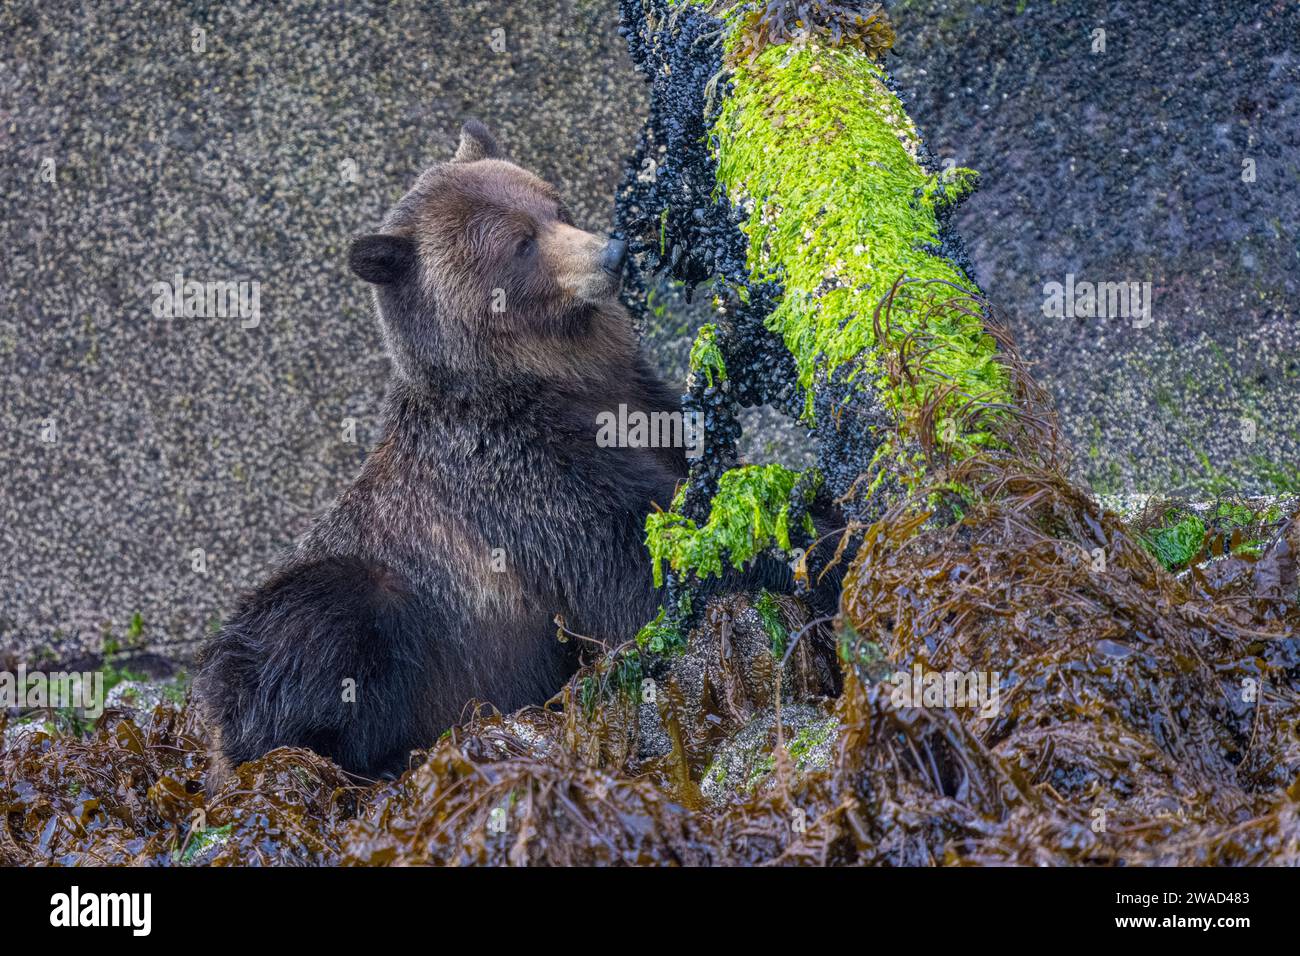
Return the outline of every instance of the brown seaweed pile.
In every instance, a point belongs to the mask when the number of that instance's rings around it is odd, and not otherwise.
[[[926,480],[869,526],[849,529],[856,541],[836,622],[810,621],[793,602],[735,595],[714,601],[681,652],[661,659],[628,644],[579,674],[546,706],[503,716],[486,710],[449,732],[394,782],[356,781],[316,754],[283,748],[247,765],[209,791],[205,735],[189,708],[163,702],[150,712],[107,710],[88,735],[25,732],[0,753],[0,863],[449,865],[1002,864],[1300,864],[1300,606],[1296,586],[1300,522],[1283,514],[1254,552],[1204,553],[1180,575],[1164,570],[1132,528],[1072,481],[1046,403],[996,324],[989,323],[1018,394],[1016,408],[990,407],[970,395],[963,413],[994,423],[1000,442],[976,459],[946,461],[940,436],[921,441]],[[927,345],[909,336],[887,363],[887,374],[902,382],[926,359]]]
[[[751,61],[768,46],[817,41],[831,47],[848,47],[877,58],[881,57],[894,45],[895,35],[882,4],[842,3],[831,0],[767,0],[746,12],[735,55],[737,60]]]

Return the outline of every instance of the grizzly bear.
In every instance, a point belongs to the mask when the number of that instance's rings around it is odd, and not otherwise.
[[[646,414],[680,411],[679,401],[643,360],[627,314],[617,299],[626,245],[575,228],[555,188],[499,155],[495,141],[481,123],[466,123],[453,159],[429,168],[388,214],[379,232],[355,239],[348,254],[351,271],[371,285],[391,370],[381,436],[355,479],[262,585],[246,596],[202,652],[194,690],[215,737],[219,766],[232,766],[283,745],[308,747],[355,773],[373,777],[401,772],[412,749],[428,747],[478,699],[506,711],[547,701],[578,667],[579,640],[557,641],[556,614],[570,631],[610,644],[626,640],[658,607],[642,536],[644,517],[655,505],[667,507],[687,469],[683,448],[603,447],[596,437],[598,416],[623,407]]]

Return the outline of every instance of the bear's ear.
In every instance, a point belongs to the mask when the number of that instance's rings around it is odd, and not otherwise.
[[[399,280],[410,271],[415,261],[415,245],[410,239],[384,234],[372,234],[359,237],[352,242],[349,252],[349,266],[354,273],[367,282],[378,285],[390,284]]]
[[[452,162],[470,162],[486,158],[492,158],[499,155],[499,148],[493,136],[481,122],[471,119],[463,125],[457,150],[453,158]]]

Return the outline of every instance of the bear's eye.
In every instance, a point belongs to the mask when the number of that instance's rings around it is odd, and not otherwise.
[[[529,236],[519,240],[516,247],[515,253],[517,257],[522,258],[528,256],[533,251],[534,245],[533,237]]]

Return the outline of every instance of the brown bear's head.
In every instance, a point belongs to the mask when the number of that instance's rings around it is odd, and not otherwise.
[[[415,385],[431,379],[518,382],[521,373],[555,381],[582,382],[624,368],[635,348],[629,323],[617,297],[626,245],[575,228],[555,188],[500,156],[495,140],[479,122],[466,123],[453,159],[427,169],[387,216],[381,232],[355,239],[349,254],[350,269],[373,286],[389,352],[399,375]]]

